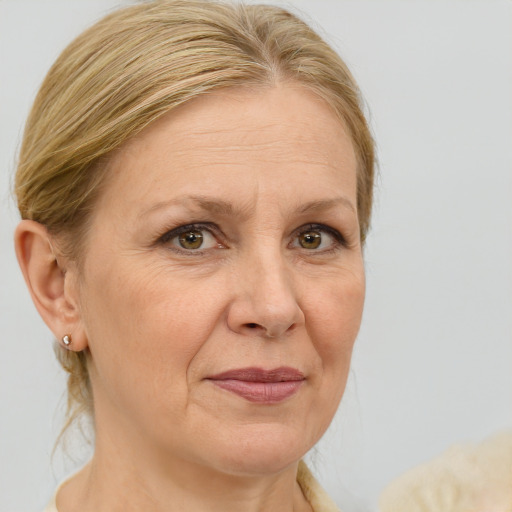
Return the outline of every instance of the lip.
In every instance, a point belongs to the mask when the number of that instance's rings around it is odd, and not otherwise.
[[[266,404],[278,403],[292,396],[299,391],[305,379],[304,374],[297,369],[289,367],[281,367],[269,370],[255,367],[242,368],[230,370],[208,377],[213,384],[223,389],[233,393],[251,402]]]

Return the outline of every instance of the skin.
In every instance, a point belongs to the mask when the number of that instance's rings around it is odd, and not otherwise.
[[[92,218],[82,269],[54,252],[45,229],[33,221],[22,221],[16,233],[17,254],[37,308],[58,339],[68,332],[73,336],[72,350],[86,350],[94,394],[96,443],[93,460],[61,489],[56,503],[60,512],[115,511],[294,511],[311,510],[296,482],[297,461],[319,440],[332,420],[344,390],[364,302],[365,281],[356,204],[356,161],[352,143],[343,125],[324,101],[300,86],[288,83],[265,88],[221,91],[199,98],[162,117],[117,151],[109,162],[108,177]],[[231,369],[249,367],[269,369],[284,366],[298,369],[305,377],[297,393],[274,404],[254,403],[215,385],[208,377]],[[199,250],[181,246],[175,228],[193,223],[204,239]],[[311,240],[305,232],[321,238],[318,248],[304,243]]]

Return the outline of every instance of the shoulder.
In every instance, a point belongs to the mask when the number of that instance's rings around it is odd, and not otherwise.
[[[297,480],[301,488],[304,495],[315,512],[341,512],[340,510],[314,477],[304,462],[300,460],[297,476]]]
[[[406,473],[394,481],[382,494],[380,504],[382,512],[477,512],[481,510],[492,510],[498,512],[512,512],[512,430],[491,438],[479,444],[455,445],[439,457]]]

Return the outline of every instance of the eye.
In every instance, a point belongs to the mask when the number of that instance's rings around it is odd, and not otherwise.
[[[160,242],[165,245],[169,245],[176,250],[186,252],[198,252],[216,247],[221,248],[222,246],[212,232],[212,228],[201,225],[185,225],[174,229],[166,233],[160,238]]]
[[[293,245],[300,247],[301,249],[321,251],[325,251],[334,250],[339,247],[346,245],[343,237],[339,231],[324,225],[309,225],[300,228],[293,243]]]
[[[307,249],[317,249],[321,245],[322,241],[322,236],[320,232],[316,231],[308,231],[300,234],[298,240],[301,247]]]

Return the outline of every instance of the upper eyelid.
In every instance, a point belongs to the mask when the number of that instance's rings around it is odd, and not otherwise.
[[[195,230],[202,231],[202,230],[210,232],[213,235],[219,235],[220,231],[215,225],[210,223],[204,222],[194,222],[196,223],[185,224],[169,230],[165,231],[162,235],[158,237],[158,241],[165,242],[170,240],[176,236],[184,232]]]
[[[294,230],[293,234],[299,234],[304,233],[308,231],[323,231],[329,234],[335,238],[339,242],[346,245],[346,239],[344,235],[337,229],[332,227],[325,224],[315,223],[308,223]]]
[[[192,222],[194,223],[183,224],[174,228],[168,229],[160,236],[156,240],[156,245],[165,247],[178,255],[196,256],[200,256],[215,248],[213,247],[200,248],[193,250],[180,247],[171,242],[183,233],[195,230],[200,231],[207,231],[210,235],[216,239],[220,238],[219,233],[222,231],[214,224],[206,222]],[[222,243],[217,244],[223,248],[227,247]]]

